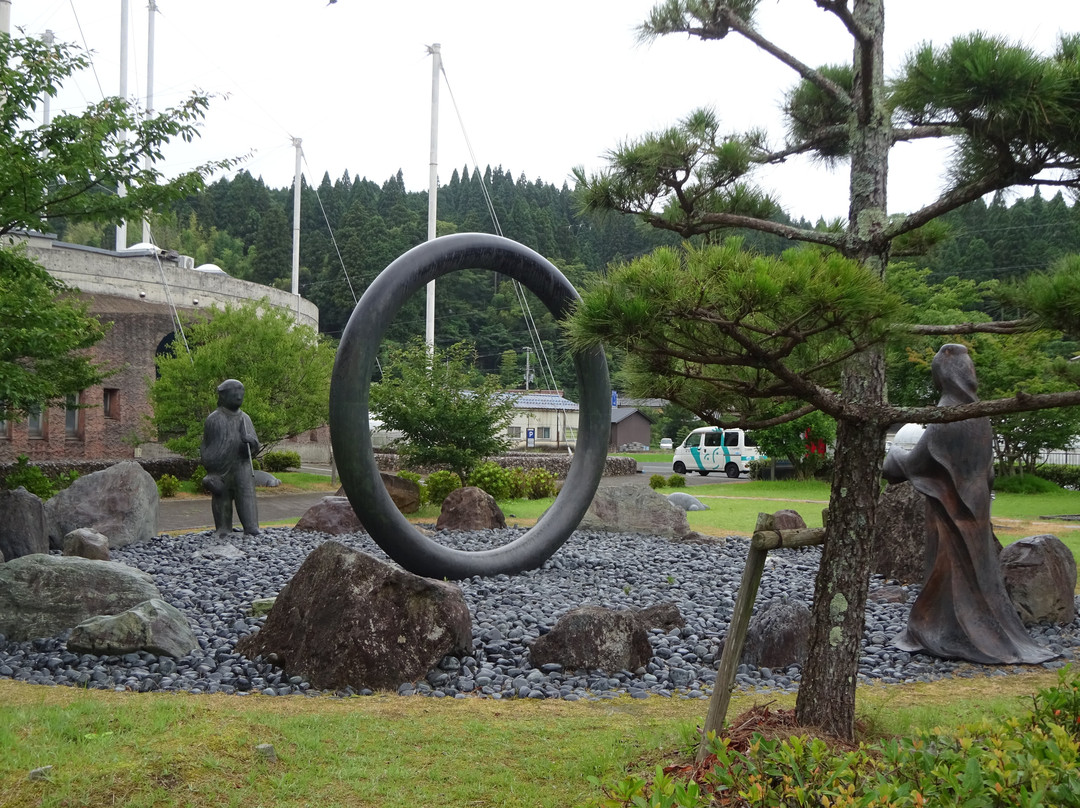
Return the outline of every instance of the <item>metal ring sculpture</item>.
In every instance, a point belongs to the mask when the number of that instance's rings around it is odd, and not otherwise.
[[[557,319],[562,319],[579,295],[558,269],[536,252],[511,240],[487,234],[461,234],[442,237],[417,246],[394,261],[374,281],[356,305],[343,334],[336,356],[330,391],[331,442],[346,495],[365,528],[383,550],[410,572],[429,577],[459,579],[477,575],[513,574],[538,567],[562,545],[577,526],[591,503],[604,468],[610,427],[610,384],[605,356],[601,348],[574,354],[581,396],[579,436],[574,457],[560,495],[535,526],[514,541],[497,548],[480,551],[455,550],[433,541],[414,528],[399,512],[382,483],[374,457],[368,418],[369,389],[382,336],[405,301],[430,281],[454,271],[465,269],[489,269],[509,276],[533,291]]]

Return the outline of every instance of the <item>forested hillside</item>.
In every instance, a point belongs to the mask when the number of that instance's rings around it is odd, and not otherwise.
[[[325,174],[317,188],[303,182],[301,206],[300,293],[319,306],[322,333],[338,337],[361,293],[392,260],[427,238],[427,192],[407,192],[401,172],[380,184],[345,174],[334,182]],[[624,215],[597,216],[578,212],[573,190],[488,167],[482,174],[464,167],[439,189],[438,233],[496,232],[488,200],[504,235],[529,246],[553,262],[578,286],[613,262],[626,261],[679,238]],[[273,189],[244,171],[216,182],[152,221],[156,244],[194,257],[196,264],[214,263],[234,277],[287,289],[291,286],[293,189]],[[945,216],[950,236],[924,256],[904,260],[931,270],[932,283],[953,276],[979,281],[1019,277],[1045,267],[1064,254],[1080,252],[1080,203],[1069,204],[1060,193],[1048,201],[1036,193],[1008,204],[1000,195],[989,204],[979,200]],[[475,343],[484,370],[501,372],[508,387],[521,385],[525,346],[532,346],[517,296],[505,279],[485,271],[455,273],[439,282],[436,303],[436,340],[442,347],[465,339]],[[556,371],[558,384],[574,393],[573,372],[557,346],[557,330],[544,309],[532,299],[532,311]],[[386,339],[401,344],[424,333],[424,295],[420,293],[403,309]],[[113,230],[77,225],[60,231],[65,240],[110,248]],[[778,237],[751,232],[741,233],[747,245],[774,254],[791,245]],[[532,386],[544,386],[544,379],[537,374]]]

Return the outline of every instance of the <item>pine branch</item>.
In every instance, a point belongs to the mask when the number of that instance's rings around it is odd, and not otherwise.
[[[896,407],[885,407],[880,409],[877,415],[880,423],[893,423],[902,422],[926,424],[939,423],[949,423],[974,418],[1001,415],[1060,407],[1080,405],[1080,390],[1039,394],[1017,393],[1015,397],[980,401],[952,407],[941,407],[937,406],[904,408]]]
[[[944,325],[912,324],[903,324],[895,326],[895,331],[925,336],[943,336],[981,333],[1010,335],[1030,331],[1038,326],[1034,317],[1016,320],[980,323],[968,323]]]
[[[831,13],[841,20],[847,29],[858,42],[865,44],[870,41],[871,35],[854,18],[845,0],[816,0],[816,4],[822,9]]]

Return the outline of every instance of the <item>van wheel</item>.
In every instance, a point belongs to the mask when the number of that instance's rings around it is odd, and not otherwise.
[[[710,473],[710,471],[703,470],[699,470],[697,473],[701,476],[704,477],[708,476]]]
[[[673,464],[673,471],[678,474],[686,474],[686,468],[684,464],[680,461]]]
[[[733,479],[737,479],[740,475],[740,470],[737,464],[730,462],[725,467],[725,472],[727,477]]]

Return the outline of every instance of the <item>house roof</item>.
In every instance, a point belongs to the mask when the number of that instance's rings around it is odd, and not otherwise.
[[[509,393],[505,395],[515,396],[515,409],[534,410],[549,410],[576,411],[580,409],[579,404],[571,401],[558,394],[525,392],[521,394]]]
[[[640,415],[651,423],[654,421],[648,415],[633,407],[613,407],[611,415],[611,424],[619,423],[636,413]]]

